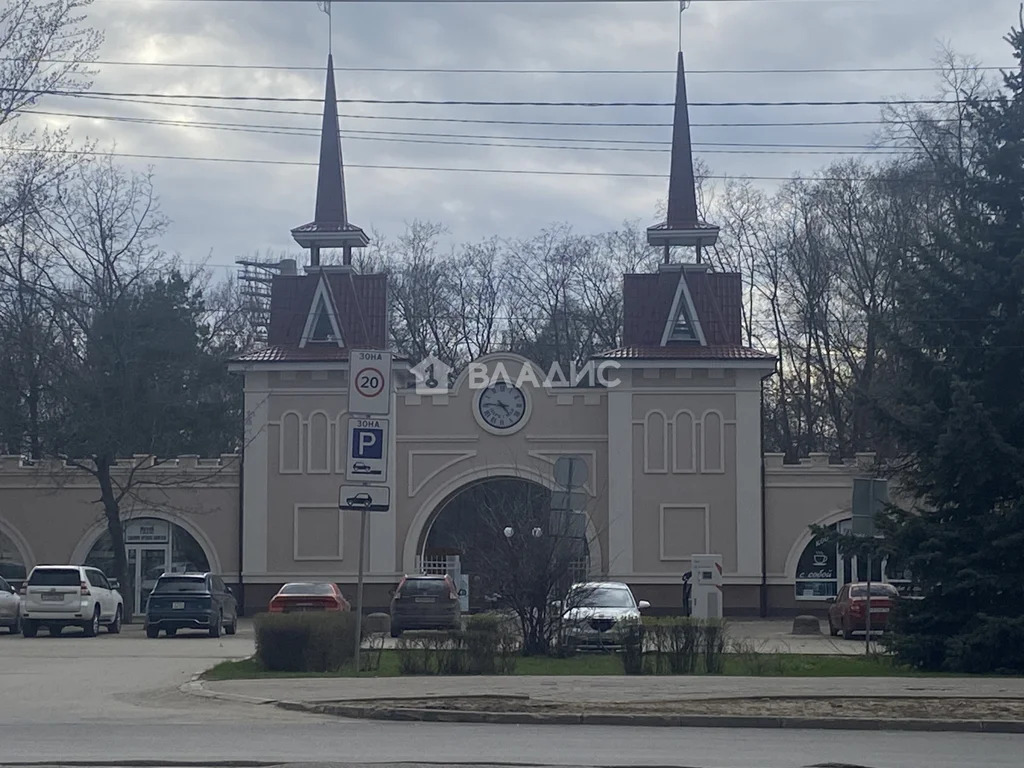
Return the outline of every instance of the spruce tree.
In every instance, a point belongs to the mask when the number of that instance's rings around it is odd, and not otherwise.
[[[981,672],[999,670],[1024,672],[1024,77],[1021,69],[1003,75],[1004,87],[997,99],[970,104],[969,119],[981,140],[975,163],[969,168],[939,168],[936,182],[946,187],[948,204],[943,224],[932,233],[931,242],[912,257],[900,288],[896,327],[889,328],[889,346],[900,371],[885,399],[878,403],[883,422],[905,458],[899,476],[908,497],[916,500],[912,511],[891,510],[882,524],[895,555],[910,568],[924,599],[904,601],[896,615],[892,647],[900,660],[923,668]],[[1024,22],[1006,37],[1018,62],[1024,64]]]

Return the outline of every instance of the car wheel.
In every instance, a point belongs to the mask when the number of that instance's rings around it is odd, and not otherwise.
[[[399,638],[402,633],[402,628],[392,626],[390,632],[391,638]]]
[[[100,611],[99,606],[96,606],[92,615],[92,619],[83,626],[84,634],[87,637],[94,637],[98,634],[100,625]]]
[[[50,636],[55,637],[60,636],[63,630],[63,625],[49,625],[47,628]]]
[[[177,628],[169,628],[165,630],[165,633],[167,637],[172,637],[176,636]]]
[[[20,614],[17,614],[14,619],[14,622],[8,627],[10,634],[17,634],[21,633],[21,619]]]
[[[237,613],[234,617],[232,622],[225,627],[225,633],[228,635],[235,635],[237,631],[238,618],[237,619]]]
[[[842,627],[842,635],[845,640],[853,640],[854,638],[853,630],[849,627],[848,622],[844,620]]]
[[[159,633],[159,628],[156,626],[146,626],[146,634],[148,638],[153,639],[157,638]]]
[[[220,613],[215,623],[212,623],[209,629],[209,636],[215,638],[220,636],[223,623],[223,615],[224,614]]]
[[[38,628],[36,621],[32,620],[25,620],[22,625],[22,633],[25,638],[33,638],[37,636]]]
[[[107,625],[107,631],[111,634],[119,634],[122,626],[122,609],[119,605],[116,610],[114,621]]]
[[[838,629],[834,625],[832,621],[831,614],[828,617],[828,624],[829,634],[833,637],[838,635]]]

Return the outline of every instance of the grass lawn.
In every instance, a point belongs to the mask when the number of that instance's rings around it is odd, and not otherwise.
[[[820,677],[911,676],[937,676],[897,666],[885,657],[781,654],[747,655],[726,654],[724,675]],[[525,657],[517,659],[515,675],[555,675],[602,676],[623,674],[622,664],[615,654],[583,654],[569,658]],[[256,659],[221,662],[204,673],[203,678],[209,680],[304,677],[350,677],[355,675],[350,668],[328,673],[274,672],[264,670]],[[364,673],[360,676],[375,677],[399,677],[398,651],[385,649],[381,654],[379,670]]]

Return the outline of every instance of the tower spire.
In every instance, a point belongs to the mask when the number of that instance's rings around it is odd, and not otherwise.
[[[329,53],[328,57],[314,221],[291,230],[293,237],[300,246],[310,250],[310,267],[320,266],[320,249],[325,248],[343,248],[343,264],[351,265],[351,248],[367,246],[369,239],[363,230],[349,222],[344,179],[344,169],[337,109],[337,100],[333,64],[333,55]]]
[[[666,263],[668,264],[671,246],[695,246],[697,253],[697,262],[701,261],[701,248],[705,245],[712,245],[717,241],[719,228],[700,224],[698,215],[686,83],[684,57],[681,49],[678,54],[669,186],[666,221],[647,230],[648,244],[664,246]]]

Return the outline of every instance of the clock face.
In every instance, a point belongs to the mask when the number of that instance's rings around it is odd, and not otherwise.
[[[478,400],[478,408],[479,414],[484,423],[495,430],[504,431],[512,429],[523,421],[526,413],[526,396],[519,388],[506,382],[497,381],[482,392]]]

